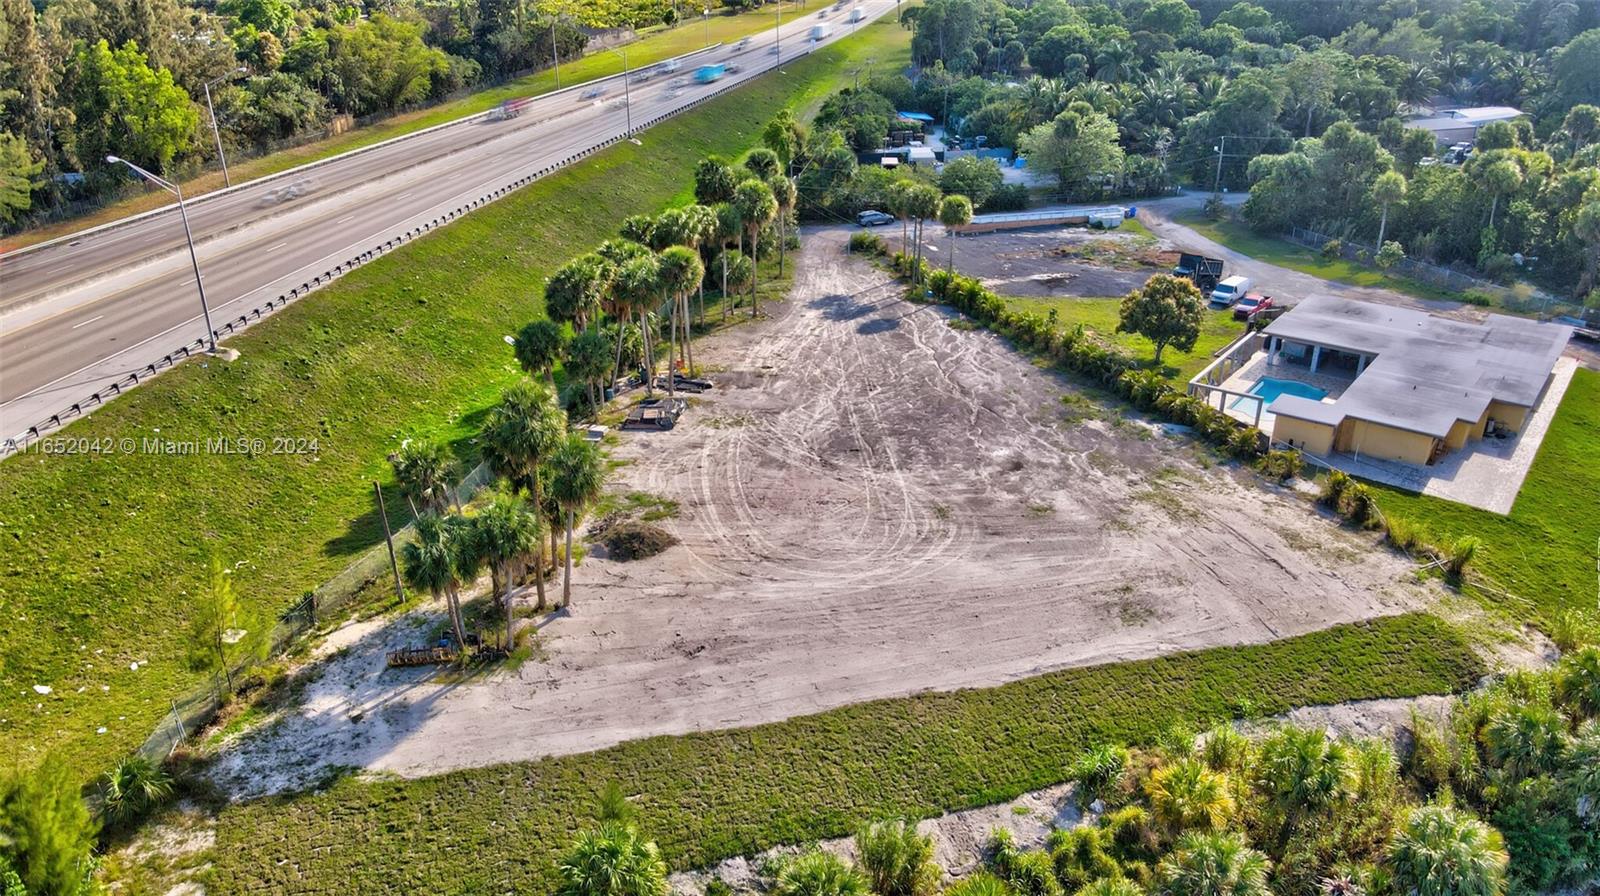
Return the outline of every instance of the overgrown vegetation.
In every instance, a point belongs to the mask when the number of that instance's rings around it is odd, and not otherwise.
[[[219,819],[214,885],[223,893],[257,889],[347,893],[385,892],[400,884],[439,893],[555,889],[555,860],[582,822],[597,782],[614,781],[629,795],[641,828],[658,836],[662,858],[674,869],[691,868],[776,845],[851,834],[862,820],[901,816],[915,818],[999,801],[1066,779],[1075,756],[1102,742],[1153,743],[1170,724],[1201,728],[1234,716],[1241,705],[1265,715],[1303,704],[1453,691],[1469,686],[1484,670],[1471,648],[1435,617],[1413,614],[1340,627],[1269,644],[1186,653],[1138,662],[1065,670],[995,688],[873,702],[753,728],[638,740],[593,753],[464,771],[416,781],[338,782],[327,791],[229,808]],[[424,842],[431,859],[418,863],[411,858]]]

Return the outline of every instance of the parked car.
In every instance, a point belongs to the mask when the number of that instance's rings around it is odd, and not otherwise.
[[[864,227],[880,226],[892,223],[896,220],[894,216],[884,212],[875,210],[864,210],[857,215],[857,224]]]
[[[1250,278],[1236,275],[1223,279],[1212,288],[1210,299],[1212,303],[1225,307],[1233,305],[1245,298],[1252,284]]]
[[[1234,305],[1234,311],[1233,315],[1235,320],[1246,320],[1275,306],[1272,297],[1255,294],[1247,294]]]

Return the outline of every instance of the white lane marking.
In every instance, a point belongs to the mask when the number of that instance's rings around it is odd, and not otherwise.
[[[341,224],[351,220],[356,216],[355,212],[351,214],[336,220],[334,223],[337,224]]]
[[[101,319],[106,315],[102,314],[71,326],[70,329],[74,330],[92,323]]]
[[[287,244],[287,242],[281,242],[277,244],[268,248],[266,251],[270,252],[285,247]]]

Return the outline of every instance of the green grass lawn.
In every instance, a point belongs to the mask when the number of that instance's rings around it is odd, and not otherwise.
[[[247,181],[494,108],[505,99],[542,94],[556,89],[556,70],[547,69],[418,111],[405,113],[332,137],[230,165],[229,172],[234,183]],[[808,9],[796,2],[780,0],[777,7],[765,6],[752,14],[715,14],[707,24],[698,19],[674,28],[643,29],[641,38],[626,46],[629,68],[642,67],[713,44],[771,31],[777,14],[786,22],[812,14],[819,8],[814,2]],[[117,203],[84,216],[0,239],[0,251],[9,251],[167,204],[171,200],[167,192],[153,189],[136,198]],[[603,50],[563,63],[560,69],[562,87],[621,72],[622,56]],[[191,198],[225,186],[220,169],[183,182],[184,193]]]
[[[1596,564],[1600,533],[1600,403],[1600,372],[1579,368],[1572,381],[1510,514],[1506,516],[1379,485],[1379,503],[1384,512],[1413,520],[1432,536],[1428,540],[1442,543],[1467,534],[1483,540],[1474,569],[1495,586],[1533,604],[1525,607],[1520,601],[1508,608],[1518,617],[1546,625],[1563,609],[1594,609],[1596,602]]]
[[[371,496],[371,480],[389,478],[386,456],[406,436],[447,439],[463,457],[488,405],[520,374],[501,336],[542,313],[542,279],[559,263],[614,233],[621,219],[691,197],[693,163],[708,153],[737,154],[754,143],[759,130],[780,107],[810,108],[850,80],[849,65],[872,56],[887,70],[907,59],[909,34],[892,21],[883,22],[644,134],[642,148],[626,143],[551,176],[366,266],[230,341],[242,354],[236,363],[187,363],[63,431],[69,437],[200,439],[211,436],[316,438],[318,453],[287,456],[20,455],[0,463],[0,598],[7,624],[0,634],[0,744],[5,755],[26,764],[55,749],[91,775],[142,741],[173,698],[199,681],[181,665],[187,597],[198,588],[208,550],[234,565],[239,596],[256,607],[277,613],[382,538]],[[404,516],[399,502],[390,507],[391,519]]]
[[[1014,310],[1046,314],[1053,309],[1062,323],[1069,329],[1080,323],[1103,340],[1127,349],[1148,368],[1154,369],[1154,345],[1140,335],[1115,332],[1119,321],[1120,298],[1082,298],[1072,297],[1038,298],[1004,297],[1008,307]],[[1229,312],[1208,310],[1199,338],[1191,351],[1183,352],[1169,346],[1164,353],[1159,373],[1168,380],[1185,383],[1210,362],[1212,354],[1243,334],[1245,324],[1233,320]]]
[[[751,728],[640,740],[592,753],[477,769],[412,781],[338,782],[327,791],[229,808],[220,816],[211,893],[543,893],[555,890],[553,862],[589,817],[595,792],[612,780],[620,784],[673,869],[693,868],[771,846],[850,834],[863,821],[894,815],[921,817],[997,802],[1063,780],[1074,756],[1098,743],[1148,743],[1172,725],[1196,728],[1246,712],[1272,714],[1299,705],[1455,691],[1470,686],[1484,670],[1475,653],[1453,630],[1430,615],[1413,614],[1331,629],[1270,644],[1171,655],[1163,658],[1056,672],[999,687],[878,701]]]
[[[1405,277],[1390,276],[1376,269],[1342,259],[1329,260],[1321,257],[1320,253],[1280,238],[1259,234],[1242,221],[1211,221],[1198,210],[1192,209],[1173,215],[1173,220],[1228,248],[1260,261],[1309,274],[1324,279],[1355,286],[1384,288],[1426,300],[1460,301],[1460,294]]]

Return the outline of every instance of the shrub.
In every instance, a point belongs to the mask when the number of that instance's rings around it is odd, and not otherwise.
[[[1115,783],[1122,775],[1128,763],[1129,755],[1127,748],[1117,745],[1099,745],[1075,761],[1068,772],[1069,777],[1077,781],[1091,801],[1095,798],[1103,796],[1105,788]]]
[[[1474,559],[1482,543],[1478,537],[1467,535],[1457,539],[1447,548],[1444,568],[1448,579],[1453,582],[1459,583],[1468,567]]]
[[[1459,294],[1459,299],[1466,304],[1482,307],[1492,307],[1496,302],[1494,295],[1483,290],[1474,288],[1466,290]]]
[[[1032,850],[1024,852],[1014,852],[1002,876],[1019,896],[1064,896],[1065,891],[1056,877],[1054,864],[1050,856],[1042,851]]]
[[[1577,651],[1563,658],[1555,670],[1555,696],[1560,705],[1576,718],[1589,719],[1600,717],[1600,647],[1589,646]]]
[[[1220,830],[1234,814],[1235,804],[1225,775],[1211,770],[1201,763],[1191,759],[1184,759],[1156,770],[1145,783],[1145,790],[1154,817],[1165,829],[1174,834],[1189,830]]]
[[[1221,772],[1238,772],[1243,770],[1250,764],[1253,752],[1253,745],[1249,738],[1230,725],[1222,723],[1207,733],[1201,752],[1202,759],[1209,768]]]
[[[1227,205],[1221,200],[1220,196],[1214,194],[1206,200],[1202,208],[1203,215],[1208,219],[1214,221],[1219,221],[1226,217],[1228,210]]]
[[[1027,208],[1029,201],[1029,194],[1027,188],[1020,184],[1004,184],[993,193],[984,204],[982,208],[982,212],[996,212],[1019,211]]]
[[[579,833],[572,847],[557,867],[561,882],[557,896],[667,896],[669,889],[666,866],[655,843],[644,839],[633,825],[617,822],[605,822],[597,828]]]
[[[898,820],[875,823],[864,828],[856,835],[856,846],[873,892],[879,896],[929,896],[937,891],[941,871],[933,859],[933,845],[930,837],[920,834],[913,823]]]
[[[1386,537],[1390,544],[1396,548],[1408,554],[1426,546],[1421,528],[1409,518],[1389,516],[1385,519],[1386,525]]]
[[[1270,865],[1264,854],[1248,847],[1241,834],[1189,834],[1178,843],[1176,850],[1160,862],[1158,875],[1162,885],[1162,892],[1171,896],[1269,896],[1267,876]]]
[[[1452,766],[1452,759],[1449,744],[1437,724],[1423,718],[1413,707],[1408,727],[1409,743],[1401,754],[1401,772],[1424,797],[1431,797],[1449,788]]]
[[[1320,250],[1320,254],[1323,259],[1331,261],[1341,258],[1343,253],[1343,243],[1338,239],[1330,239],[1324,243]]]
[[[1426,896],[1499,896],[1505,892],[1508,859],[1501,835],[1487,825],[1455,809],[1440,804],[1414,809],[1395,836],[1389,851],[1396,892]]]
[[[1568,609],[1558,614],[1551,622],[1549,634],[1558,649],[1564,653],[1568,653],[1585,646],[1600,645],[1600,618],[1595,613],[1576,609]]]
[[[0,859],[9,864],[30,894],[75,894],[90,891],[87,886],[94,867],[91,855],[97,828],[79,792],[79,784],[64,762],[50,756],[38,768],[14,770],[0,781]]]
[[[871,892],[865,875],[842,857],[819,849],[813,849],[783,862],[769,891],[772,896],[867,896]],[[708,887],[706,896],[712,896]]]
[[[1013,896],[1010,887],[1002,880],[991,873],[980,870],[953,884],[944,890],[943,896]]]
[[[1299,476],[1303,467],[1302,457],[1299,451],[1292,449],[1268,451],[1260,460],[1259,468],[1263,474],[1280,482],[1288,482]]]
[[[143,756],[133,755],[122,760],[102,777],[100,788],[102,817],[109,826],[120,826],[136,822],[161,805],[173,794],[172,779],[161,767]]]
[[[1049,841],[1049,851],[1058,882],[1068,891],[1076,893],[1084,886],[1096,880],[1121,878],[1123,873],[1119,863],[1112,854],[1115,845],[1112,833],[1101,826],[1082,826],[1073,829],[1052,831]]]
[[[848,245],[850,252],[877,256],[882,256],[886,254],[887,248],[882,238],[876,234],[866,231],[855,231],[849,239]]]
[[[1251,460],[1261,456],[1263,452],[1261,447],[1264,441],[1261,431],[1254,427],[1246,427],[1233,430],[1227,438],[1226,447],[1227,453],[1242,460]]]
[[[1362,483],[1353,483],[1345,491],[1339,512],[1353,525],[1365,528],[1375,521],[1376,506],[1370,489]]]
[[[1381,269],[1387,271],[1405,258],[1405,251],[1399,242],[1386,240],[1375,257],[1376,265]]]
[[[1349,475],[1339,470],[1332,470],[1329,474],[1317,501],[1324,506],[1337,511],[1343,502],[1345,492],[1355,483]]]
[[[638,521],[625,521],[612,526],[604,533],[604,544],[610,557],[617,560],[626,561],[651,557],[678,543],[678,539],[660,527]]]

